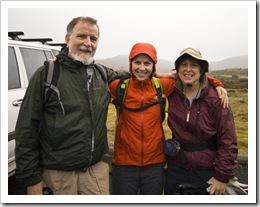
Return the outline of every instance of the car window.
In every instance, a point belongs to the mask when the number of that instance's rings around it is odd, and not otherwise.
[[[50,54],[47,55],[44,50],[40,50],[27,48],[20,48],[21,53],[24,61],[24,63],[26,70],[28,78],[29,81],[35,71],[44,64],[44,60],[45,61],[48,59],[53,58],[51,54],[51,52],[47,52]]]
[[[53,56],[51,52],[49,51],[45,51],[45,54],[47,58],[48,59],[46,60],[53,59]]]
[[[53,49],[52,51],[55,56],[59,54],[59,50],[55,50]]]
[[[21,86],[19,75],[19,72],[17,63],[17,59],[15,53],[14,48],[9,46],[8,49],[8,90],[13,89],[20,88]]]

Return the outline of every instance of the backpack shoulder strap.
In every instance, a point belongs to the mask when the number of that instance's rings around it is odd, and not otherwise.
[[[54,91],[58,91],[58,93],[56,92],[58,96],[59,100],[60,98],[59,92],[56,86],[58,81],[59,71],[56,61],[48,60],[50,61],[44,61],[45,68],[44,81],[43,101],[42,108],[43,106],[43,111],[47,102],[48,102],[52,92]],[[41,131],[43,123],[43,116],[42,116],[39,122],[38,129],[38,134]],[[61,102],[60,103],[64,114],[65,114],[63,106]]]
[[[165,94],[164,93],[162,84],[159,78],[153,77],[152,76],[152,80],[156,90],[157,94],[160,104],[161,109],[162,123],[165,119],[166,121],[168,117],[168,100]]]
[[[160,80],[158,78],[154,77],[152,77],[152,81],[156,89],[157,93],[157,95],[161,96],[158,98],[162,97],[163,91],[162,85]]]
[[[58,81],[59,72],[59,68],[57,66],[56,61],[53,61],[49,60],[51,61],[46,61],[44,62],[45,68],[44,87],[44,103],[43,101],[44,105],[48,100],[53,90],[51,90],[51,85],[56,86]]]
[[[116,89],[116,93],[117,109],[117,121],[119,118],[120,114],[122,110],[122,106],[124,102],[126,95],[126,94],[128,87],[129,82],[129,78],[121,78],[119,82]]]
[[[57,61],[48,60],[50,61],[44,61],[45,68],[44,87],[44,96],[43,107],[47,103],[53,91],[57,94],[58,102],[59,102],[62,109],[64,116],[65,114],[65,113],[63,105],[61,101],[60,92],[58,88],[57,89],[57,84],[59,76],[59,69]]]
[[[107,90],[109,91],[108,82],[108,76],[107,71],[101,64],[97,63],[94,64],[95,68],[97,68],[101,75],[104,82],[105,82]]]

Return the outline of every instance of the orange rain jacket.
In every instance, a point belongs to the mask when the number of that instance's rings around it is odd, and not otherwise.
[[[132,112],[123,108],[118,121],[115,138],[113,163],[119,165],[124,165],[143,166],[151,164],[166,162],[166,157],[163,151],[163,147],[165,139],[160,112],[160,104],[156,104],[142,111]],[[156,90],[151,79],[147,79],[142,82],[134,78],[130,78],[126,97],[124,103],[127,107],[136,108],[147,105],[157,99]],[[173,86],[176,81],[175,79],[168,78],[160,79],[162,83],[164,92],[168,96],[173,90]],[[119,80],[115,80],[109,85],[111,94],[114,99],[116,99],[116,90]]]

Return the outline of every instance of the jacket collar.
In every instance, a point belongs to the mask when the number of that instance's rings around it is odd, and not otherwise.
[[[207,78],[205,74],[205,76],[202,84],[202,89],[201,87],[200,93],[199,91],[201,97],[204,97],[209,88],[209,83]],[[178,93],[184,94],[182,93],[183,89],[183,85],[182,82],[178,79],[174,87],[175,87],[176,90],[180,92]]]

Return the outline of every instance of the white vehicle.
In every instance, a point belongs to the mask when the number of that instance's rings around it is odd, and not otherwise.
[[[53,59],[55,55],[59,52],[61,48],[64,44],[48,44],[47,41],[53,41],[49,38],[41,39],[24,39],[18,38],[18,35],[23,35],[23,32],[8,32],[9,39],[8,42],[8,178],[12,177],[15,173],[16,166],[15,161],[15,142],[14,138],[15,132],[15,127],[18,115],[28,83],[32,75],[36,70],[38,68],[43,65],[44,61],[49,59]],[[61,45],[59,46],[50,46],[52,45]]]

